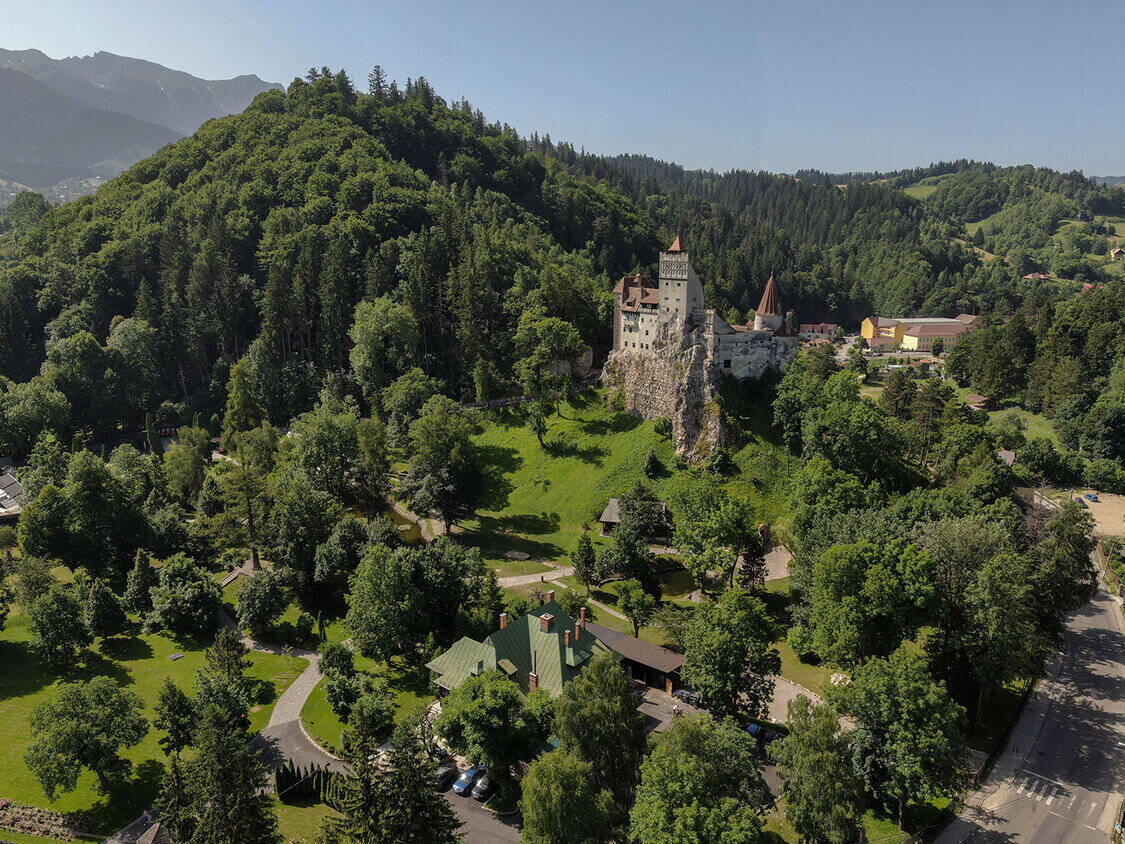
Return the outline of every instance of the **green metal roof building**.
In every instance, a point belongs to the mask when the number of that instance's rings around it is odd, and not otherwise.
[[[455,688],[468,678],[495,669],[502,671],[526,693],[542,687],[553,696],[560,694],[565,683],[577,676],[593,656],[610,648],[586,628],[585,619],[574,621],[555,603],[552,591],[543,606],[509,623],[506,612],[500,615],[500,628],[481,642],[465,637],[426,665],[433,673],[434,681],[443,694]]]

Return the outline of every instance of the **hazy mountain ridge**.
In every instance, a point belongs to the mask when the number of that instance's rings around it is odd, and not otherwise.
[[[0,177],[32,187],[57,200],[68,200],[92,191],[97,185],[177,138],[191,134],[208,119],[242,111],[261,92],[280,86],[249,74],[225,80],[206,80],[148,61],[99,52],[91,56],[52,59],[38,50],[0,51]]]

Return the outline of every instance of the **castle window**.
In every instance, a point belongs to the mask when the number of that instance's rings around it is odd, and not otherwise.
[[[730,369],[731,367],[731,360],[729,359],[725,359],[723,363],[723,368],[726,369]]]

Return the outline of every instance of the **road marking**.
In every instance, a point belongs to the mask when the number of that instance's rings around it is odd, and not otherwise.
[[[1074,794],[1068,804],[1065,811],[1069,812],[1071,810],[1078,799],[1078,795]]]
[[[1029,794],[1037,799],[1038,799],[1037,793],[1045,784],[1044,782],[1036,780],[1030,789]]]
[[[1047,790],[1051,792],[1046,801],[1046,805],[1049,806],[1051,805],[1054,799],[1055,795],[1054,789],[1049,789],[1044,791],[1044,794],[1047,794]]]
[[[1046,776],[1030,771],[1024,772],[1029,776],[1042,780],[1065,789],[1071,788],[1071,786],[1065,783],[1054,780]]]

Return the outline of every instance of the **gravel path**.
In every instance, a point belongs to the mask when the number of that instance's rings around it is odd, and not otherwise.
[[[293,655],[308,659],[310,664],[290,685],[282,694],[276,703],[270,718],[268,726],[272,727],[299,719],[302,708],[321,678],[318,666],[320,655],[312,652],[294,651]]]
[[[542,582],[549,582],[574,574],[574,567],[559,567],[547,572],[498,578],[498,585],[502,588],[530,585]]]

